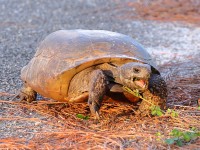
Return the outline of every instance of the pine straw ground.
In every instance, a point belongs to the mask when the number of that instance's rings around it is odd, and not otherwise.
[[[135,106],[130,104],[118,103],[104,103],[101,109],[101,118],[100,122],[90,119],[86,120],[78,118],[76,114],[82,114],[85,116],[89,116],[89,110],[86,103],[74,104],[69,104],[57,102],[50,100],[41,100],[36,103],[30,104],[23,104],[16,101],[0,100],[0,113],[1,117],[0,124],[1,134],[7,132],[0,140],[0,149],[81,149],[152,149],[199,149],[200,145],[200,139],[198,138],[189,142],[180,147],[174,144],[173,145],[169,145],[164,142],[165,139],[170,138],[170,132],[174,129],[178,129],[181,131],[190,131],[192,127],[200,130],[200,111],[198,110],[196,101],[200,98],[200,62],[190,61],[190,62],[173,65],[165,64],[161,69],[168,84],[169,91],[168,106],[174,109],[180,115],[177,117],[172,117],[169,113],[159,117],[155,116],[142,117],[133,115]],[[8,93],[1,93],[1,95],[11,96]],[[156,136],[158,132],[161,136]]]

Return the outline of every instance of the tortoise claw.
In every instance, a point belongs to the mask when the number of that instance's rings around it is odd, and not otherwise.
[[[13,100],[18,99],[20,98],[20,95],[19,94],[15,94],[11,99],[11,101],[15,101]]]
[[[100,120],[100,117],[99,112],[96,111],[95,114],[95,116],[94,116],[96,120]]]
[[[36,94],[34,93],[28,93],[20,92],[19,97],[20,95],[20,101],[22,102],[26,102],[31,103],[31,102],[36,100]]]
[[[20,99],[21,102],[26,102],[31,103],[31,102],[36,100],[37,93],[29,87],[23,87],[19,92],[19,93],[15,95],[12,99],[12,100],[16,99]]]
[[[89,102],[89,106],[91,113],[92,116],[94,116],[94,118],[99,120],[100,119],[99,110],[100,108],[98,104],[94,102]]]

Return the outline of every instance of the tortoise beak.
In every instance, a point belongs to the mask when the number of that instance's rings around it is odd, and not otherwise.
[[[147,86],[147,82],[145,80],[141,79],[140,80],[136,80],[135,83],[137,85],[143,89]]]

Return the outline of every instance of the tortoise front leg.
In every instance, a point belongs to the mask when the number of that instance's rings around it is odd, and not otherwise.
[[[30,102],[35,101],[37,96],[37,92],[34,91],[31,87],[24,85],[20,91],[13,99],[18,98],[21,100],[19,101],[26,101],[30,103]]]
[[[99,114],[99,109],[100,109],[103,98],[106,93],[107,90],[106,77],[104,74],[102,70],[98,69],[99,70],[94,70],[91,74],[91,78],[89,84],[89,95],[88,102],[90,110],[92,115],[96,116],[97,119],[100,119]]]

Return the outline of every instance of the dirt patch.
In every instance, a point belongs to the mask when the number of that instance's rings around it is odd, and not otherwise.
[[[141,0],[138,2],[131,2],[127,3],[127,6],[130,7],[135,8],[135,10],[134,12],[129,9],[128,8],[128,12],[123,16],[130,19],[131,17],[132,19],[136,18],[148,20],[170,21],[182,21],[190,23],[192,23],[200,25],[200,1],[198,0],[150,0],[152,1],[146,0]],[[134,14],[135,13],[136,10],[136,15]]]
[[[161,69],[167,83],[169,92],[168,95],[168,105],[170,106],[179,105],[192,106],[196,106],[197,104],[197,100],[200,99],[200,60],[194,57],[194,58],[185,62],[179,63],[167,63],[163,65],[160,69]]]

